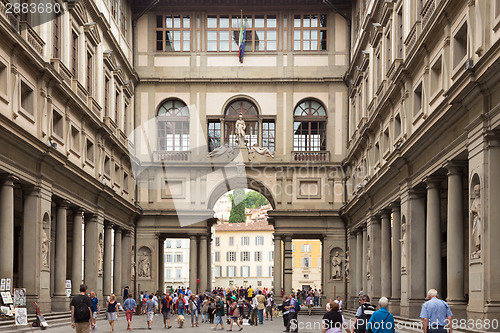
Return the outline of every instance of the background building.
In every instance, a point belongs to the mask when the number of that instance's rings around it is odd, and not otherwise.
[[[189,286],[189,239],[167,239],[165,242],[164,254],[165,272],[165,279],[164,281],[165,287],[172,286],[174,289],[180,286],[185,287]]]
[[[293,279],[292,286],[295,290],[304,288],[321,289],[321,272],[322,256],[321,242],[318,240],[292,240],[293,264]]]

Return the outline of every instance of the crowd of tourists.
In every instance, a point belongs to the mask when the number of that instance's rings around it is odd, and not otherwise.
[[[307,306],[309,316],[313,306],[319,303],[320,290],[296,290],[287,295],[281,290],[282,303],[276,304],[274,300],[274,290],[255,288],[250,287],[246,288],[227,289],[217,288],[210,292],[196,293],[188,288],[170,288],[165,292],[148,293],[147,291],[141,292],[136,302],[126,286],[121,296],[123,302],[119,303],[116,295],[112,294],[106,303],[105,309],[111,332],[114,332],[114,323],[123,311],[127,321],[127,330],[132,330],[132,315],[145,316],[147,327],[150,331],[154,320],[162,320],[164,329],[170,329],[174,325],[181,329],[191,321],[191,327],[200,327],[200,324],[205,324],[213,330],[223,330],[232,331],[233,327],[243,331],[243,325],[263,325],[265,320],[272,320],[281,315],[283,319],[284,332],[298,332],[299,324],[297,316],[302,307]],[[343,303],[339,296],[334,300],[327,303],[322,322],[322,333],[342,333],[343,329],[350,333],[395,333],[394,317],[388,310],[389,300],[385,297],[381,297],[378,302],[379,309],[370,303],[370,296],[359,294],[359,304],[352,327],[348,325],[342,313]],[[72,327],[79,333],[86,333],[93,329],[97,328],[96,319],[101,310],[98,300],[93,291],[87,294],[87,286],[83,284],[80,287],[80,295],[74,296],[71,302],[72,318]],[[428,293],[429,301],[423,304],[421,314],[424,333],[452,333],[452,328],[447,325],[452,320],[452,313],[447,303],[438,299],[436,290],[432,289]]]

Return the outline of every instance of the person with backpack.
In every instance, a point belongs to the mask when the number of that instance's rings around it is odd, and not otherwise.
[[[356,319],[354,325],[351,330],[351,333],[365,333],[367,330],[367,324],[376,309],[373,305],[370,304],[370,298],[367,294],[360,297],[359,302],[360,305],[357,310],[356,315]]]
[[[111,293],[109,301],[107,303],[107,318],[109,322],[111,328],[111,332],[115,331],[114,330],[114,323],[117,319],[119,316],[119,311],[118,304],[116,300],[116,295],[112,294]]]
[[[389,312],[387,308],[389,303],[388,299],[385,297],[381,297],[378,303],[380,308],[379,310],[374,312],[369,321],[367,325],[367,329],[374,333],[395,333],[395,326],[394,319],[393,315]]]
[[[223,321],[222,317],[224,316],[224,303],[221,298],[220,296],[216,296],[216,303],[215,308],[212,312],[213,315],[215,315],[215,326],[211,328],[213,329],[211,330],[217,330],[217,326],[220,325],[220,329],[222,330],[224,329],[223,325]]]
[[[295,297],[294,293],[290,293],[290,302],[289,306],[285,307],[289,312],[288,315],[288,321],[287,332],[297,332],[298,330],[298,322],[297,315],[300,310],[300,304],[296,298]]]
[[[185,316],[185,308],[186,304],[185,299],[182,293],[178,296],[176,303],[177,313],[180,315]]]
[[[166,291],[168,292],[162,297],[160,304],[160,312],[161,312],[163,316],[164,328],[168,328],[169,329],[171,328],[170,321],[171,313],[173,309],[173,302],[171,297],[170,296],[170,292]]]
[[[91,309],[92,303],[90,298],[86,295],[87,287],[85,284],[80,284],[80,293],[73,298],[70,303],[71,309],[71,327],[74,328],[76,333],[90,333],[90,322],[92,314]]]

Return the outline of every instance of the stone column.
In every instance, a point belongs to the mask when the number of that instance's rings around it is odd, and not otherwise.
[[[290,294],[292,287],[293,262],[292,241],[292,237],[290,236],[285,236],[284,243],[284,286],[283,288],[285,292],[285,295]]]
[[[112,293],[111,290],[112,254],[112,226],[110,223],[106,223],[104,227],[104,237],[103,272],[103,292],[104,296],[108,296]]]
[[[361,276],[363,293],[366,294],[368,293],[368,289],[367,268],[367,264],[368,240],[367,225],[365,224],[363,225],[362,234],[362,253],[361,251],[362,259]]]
[[[368,293],[373,300],[372,303],[376,304],[381,296],[381,228],[380,219],[378,216],[374,216],[369,220],[368,225],[370,240],[368,246],[369,246],[369,250],[366,255],[370,260],[370,269],[371,289],[372,290],[368,289]]]
[[[356,295],[357,297],[356,284],[356,258],[357,254],[356,247],[357,247],[356,240],[357,242],[356,236],[356,232],[351,230],[348,234],[348,244],[349,258],[348,256],[349,262],[349,274],[345,273],[345,277],[348,283],[348,295],[346,300],[351,299],[352,301]]]
[[[0,252],[2,256],[2,260],[0,260],[0,277],[5,278],[13,278],[14,258],[14,183],[15,177],[9,176],[2,180],[0,191],[0,233],[1,237],[0,246]]]
[[[199,292],[202,293],[206,291],[208,283],[207,278],[208,280],[208,270],[207,243],[207,237],[206,235],[202,235],[200,236],[199,253],[200,257],[199,264],[199,277],[200,281],[199,286]]]
[[[121,260],[122,256],[122,230],[118,226],[115,230],[114,239],[114,250],[113,273],[113,293],[118,297],[120,297],[122,288],[121,273],[121,268],[122,264]]]
[[[190,289],[194,292],[197,290],[197,286],[198,270],[197,272],[198,264],[198,260],[197,256],[198,252],[198,247],[197,236],[191,234],[190,239],[190,247],[189,270],[189,285]]]
[[[282,278],[282,271],[281,267],[282,263],[282,251],[281,236],[274,233],[274,259],[273,276],[274,298],[277,300],[281,300]]]
[[[400,241],[401,237],[401,215],[399,202],[392,205],[392,295],[391,304],[393,300],[399,302],[401,295],[401,245]]]
[[[131,261],[132,257],[131,248],[132,241],[130,231],[124,231],[122,237],[122,258],[121,262],[122,266],[121,271],[121,279],[123,287],[128,286],[129,288],[129,293],[131,290]]]
[[[103,297],[99,294],[98,276],[99,272],[98,271],[98,249],[99,227],[103,222],[103,216],[96,214],[92,214],[85,222],[85,239],[84,254],[85,258],[84,265],[84,279],[89,291],[94,290],[99,298]]]
[[[391,266],[391,234],[390,217],[388,211],[383,211],[381,215],[381,295],[388,298],[392,297],[392,289],[391,281],[392,283]]]
[[[207,239],[207,268],[208,266],[207,274],[208,272],[207,281],[207,290],[212,291],[213,289],[212,281],[213,277],[213,272],[212,259],[213,261],[212,254],[212,244],[213,240],[211,234]]]
[[[448,204],[447,208],[448,212],[447,229],[447,290],[448,294],[447,301],[454,303],[460,303],[464,301],[464,228],[463,203],[462,166],[450,163],[446,167],[448,170]]]
[[[435,179],[430,178],[426,180],[427,186],[427,213],[426,236],[426,290],[435,289],[441,292],[441,224],[440,219],[441,215],[440,210],[440,200],[439,181]]]
[[[79,287],[82,282],[82,258],[83,260],[82,247],[83,243],[82,226],[84,218],[83,214],[84,214],[83,210],[80,207],[74,214],[73,220],[72,247],[72,272],[71,276],[72,282],[72,295],[79,295]]]
[[[354,263],[355,265],[355,270],[356,292],[355,296],[358,296],[359,291],[363,289],[363,260],[363,229],[358,229],[356,233],[356,255]],[[359,305],[356,301],[354,306]]]
[[[56,228],[55,251],[55,265],[54,296],[52,309],[55,311],[62,311],[67,310],[65,305],[66,301],[65,286],[67,270],[67,212],[68,204],[65,200],[57,205],[56,220]]]
[[[22,286],[26,287],[27,298],[27,302],[32,301],[39,301],[40,296],[40,282],[42,278],[41,268],[43,267],[43,259],[41,255],[41,244],[40,237],[42,225],[41,207],[40,196],[41,198],[40,188],[36,186],[23,187],[24,200],[23,215],[23,249]],[[4,242],[3,237],[1,242]]]
[[[165,253],[164,249],[165,243],[165,238],[161,237],[159,237],[158,254],[159,263],[158,272],[158,290],[163,293],[165,290],[165,262],[164,264]]]

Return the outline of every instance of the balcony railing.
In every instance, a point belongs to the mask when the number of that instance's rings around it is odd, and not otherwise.
[[[38,54],[39,56],[43,56],[43,49],[45,45],[45,43],[35,30],[30,26],[28,22],[24,21],[20,22],[21,35],[30,45]]]
[[[329,162],[330,160],[330,156],[329,151],[293,151],[292,153],[294,162],[295,161],[301,161],[320,162]]]
[[[421,15],[422,28],[424,28],[429,21],[429,19],[432,15],[433,14],[436,7],[435,0],[427,0],[422,10]]]
[[[7,13],[6,10],[6,6],[9,1],[5,0],[0,0],[0,13],[5,17],[6,17],[16,32],[19,31],[19,22],[20,18],[19,15],[16,15],[12,13]]]
[[[154,154],[154,161],[189,161],[190,153],[189,151],[155,151]]]

